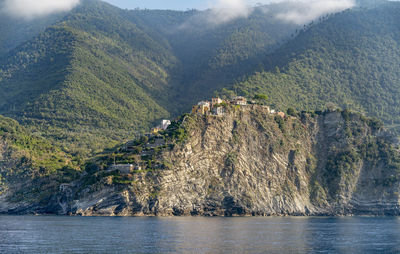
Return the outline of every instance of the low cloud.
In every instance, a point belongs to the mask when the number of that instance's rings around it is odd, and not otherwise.
[[[290,22],[301,25],[301,24],[305,24],[322,16],[329,13],[334,13],[348,9],[354,7],[356,4],[354,0],[316,0],[306,1],[302,0],[304,1],[293,2],[294,4],[292,9],[276,14],[277,18],[285,21]]]
[[[298,24],[305,24],[326,14],[338,12],[356,6],[355,0],[260,0],[262,1],[254,0],[215,0],[209,3],[210,12],[208,14],[207,20],[212,23],[218,24],[225,23],[237,18],[244,18],[250,15],[254,10],[254,5],[267,4],[280,4],[285,7],[278,12],[274,13],[275,17],[281,20]]]
[[[59,12],[69,11],[79,4],[80,0],[4,0],[2,7],[1,12],[14,17],[26,19],[31,19]]]
[[[208,4],[211,10],[209,14],[208,21],[218,24],[219,23],[224,23],[237,18],[243,17],[247,17],[252,12],[252,8],[243,0],[217,0],[216,2]]]

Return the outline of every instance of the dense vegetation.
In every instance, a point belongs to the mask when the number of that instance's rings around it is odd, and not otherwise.
[[[35,21],[16,18],[11,17],[2,13],[0,16],[0,56],[3,55],[21,44],[31,39],[36,36],[43,31],[49,26],[61,19],[65,14],[60,14],[47,16],[35,19]],[[3,5],[2,1],[0,1],[0,7]]]
[[[399,181],[400,160],[389,136],[380,131],[383,124],[378,120],[362,117],[347,110],[352,109],[377,117],[394,126],[400,125],[400,65],[400,4],[370,1],[367,8],[358,8],[326,16],[301,29],[296,25],[284,22],[271,15],[276,9],[285,8],[284,4],[277,4],[256,8],[248,18],[240,18],[221,24],[213,23],[210,11],[192,11],[122,10],[97,0],[83,0],[81,4],[71,12],[31,21],[15,20],[5,16],[0,16],[0,92],[0,113],[17,121],[0,115],[0,193],[11,193],[11,201],[38,200],[39,207],[45,207],[59,190],[62,183],[80,182],[80,191],[94,183],[100,183],[105,176],[117,185],[134,183],[135,177],[143,173],[149,175],[173,168],[170,158],[162,157],[191,136],[184,124],[197,125],[196,117],[184,115],[174,121],[170,127],[154,136],[142,136],[162,118],[172,118],[189,110],[193,103],[212,96],[214,92],[228,98],[237,95],[244,95],[254,103],[271,106],[303,121],[309,116],[324,115],[326,105],[334,112],[338,106],[346,110],[339,111],[345,120],[345,132],[333,139],[334,145],[323,144],[328,148],[319,155],[327,161],[319,171],[312,155],[307,158],[307,170],[314,172],[312,184],[312,201],[319,204],[340,196],[356,177],[360,162],[374,173],[381,174],[372,187],[391,186]],[[275,116],[271,125],[276,124],[279,135],[288,136],[292,130],[304,131],[303,125],[289,126],[291,117]],[[107,169],[113,164],[134,164],[136,169],[128,175]],[[238,163],[238,152],[232,151],[225,156],[225,168],[231,168]],[[241,123],[235,121],[232,142],[237,144],[246,137],[238,135],[237,128]],[[289,150],[282,138],[271,149]],[[79,171],[86,161],[85,171]],[[150,195],[157,196],[156,189]],[[384,165],[384,170],[376,170]]]
[[[148,130],[155,120],[170,115],[152,98],[162,91],[166,85],[167,74],[165,69],[174,61],[174,57],[164,48],[122,16],[119,9],[102,3],[91,2],[78,8],[61,22],[49,28],[45,32],[6,55],[0,76],[1,81],[0,92],[1,103],[0,107],[2,112],[18,120],[33,130],[64,144],[65,150],[85,153],[90,148],[102,148],[124,138],[134,136],[136,131]],[[77,147],[70,147],[73,143]]]
[[[174,87],[173,107],[182,110],[187,110],[195,102],[202,98],[208,97],[217,89],[227,86],[244,75],[252,72],[267,53],[274,50],[294,33],[298,26],[290,23],[283,22],[270,15],[266,15],[264,9],[261,7],[256,9],[249,17],[236,19],[226,23],[215,24],[213,14],[208,11],[201,12],[197,11],[180,12],[168,11],[132,11],[133,15],[140,18],[153,27],[168,40],[180,63],[174,71],[170,82]],[[270,14],[283,7],[280,4],[269,6]]]
[[[87,0],[69,13],[31,22],[31,33],[25,33],[24,21],[17,22],[14,36],[0,42],[0,105],[0,113],[17,120],[35,134],[44,136],[74,155],[84,156],[133,138],[147,131],[162,118],[171,118],[189,110],[192,104],[199,100],[212,95],[215,90],[228,97],[238,93],[252,98],[259,94],[266,94],[262,99],[264,104],[272,104],[276,109],[316,110],[324,108],[328,102],[367,113],[394,124],[400,121],[400,109],[396,103],[399,99],[399,25],[399,3],[386,3],[377,8],[354,9],[335,15],[329,15],[303,29],[293,24],[284,22],[271,15],[276,10],[285,8],[283,4],[269,5],[267,15],[263,7],[258,7],[248,18],[240,18],[221,24],[213,23],[210,11],[192,11],[122,10],[97,0]],[[12,26],[0,25],[0,32],[9,33]],[[12,20],[2,17],[6,22],[11,24]]]
[[[379,118],[390,124],[400,122],[400,108],[398,102],[400,98],[400,72],[399,68],[400,56],[400,32],[399,28],[400,12],[400,3],[386,3],[379,8],[369,9],[356,9],[323,18],[316,24],[311,24],[309,28],[301,31],[294,40],[288,42],[278,50],[264,59],[263,69],[236,85],[233,90],[240,94],[251,96],[257,93],[263,93],[269,96],[269,102],[277,108],[285,108],[292,107],[301,110],[317,110],[325,107],[329,101],[341,107],[357,110]],[[225,94],[229,91],[221,91]]]
[[[111,147],[128,138],[132,138],[146,131],[162,118],[168,118],[189,109],[193,103],[202,97],[211,95],[214,90],[251,70],[260,54],[271,50],[277,43],[294,29],[294,25],[287,24],[266,18],[260,10],[247,19],[241,19],[219,26],[209,24],[206,13],[195,11],[180,12],[174,11],[122,10],[100,1],[87,0],[66,16],[37,36],[10,51],[0,59],[0,113],[16,119],[31,130],[61,144],[64,150],[76,154],[89,154],[105,147]],[[193,27],[201,27],[197,33],[193,31]]]
[[[16,121],[6,117],[0,116],[0,141],[3,151],[1,162],[1,173],[12,174],[23,174],[41,176],[47,175],[64,168],[78,168],[80,162],[74,160],[59,149],[55,147],[49,142],[40,137],[36,137],[28,133],[25,128],[19,125]],[[6,165],[13,165],[13,160],[17,163],[16,167],[11,167]]]
[[[6,117],[0,116],[0,195],[4,193],[12,193],[11,201],[30,201],[37,200],[41,202],[47,202],[46,200],[58,190],[61,183],[70,182],[80,177],[80,169],[83,162],[79,157],[72,157],[45,139],[32,135],[23,127],[19,125],[16,121]]]

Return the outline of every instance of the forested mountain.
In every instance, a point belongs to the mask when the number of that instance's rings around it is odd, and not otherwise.
[[[88,144],[89,148],[92,144],[127,137],[131,132],[150,128],[152,120],[170,116],[153,98],[166,87],[167,70],[176,60],[163,43],[152,38],[123,16],[123,10],[99,2],[89,1],[80,6],[58,23],[46,29],[46,31],[35,38],[12,51],[3,58],[1,88],[1,111],[39,132],[77,145]],[[97,146],[103,147],[104,143]]]
[[[45,30],[49,26],[61,19],[64,14],[52,15],[36,19],[35,21],[15,18],[5,15],[0,14],[0,56],[4,54],[13,49],[22,43],[26,42]],[[2,2],[0,0],[0,8]]]
[[[250,97],[257,93],[263,93],[268,95],[271,103],[281,109],[292,107],[302,110],[314,110],[324,108],[328,102],[332,102],[341,107],[355,109],[382,119],[387,123],[400,122],[400,109],[399,105],[400,95],[400,4],[396,2],[390,2],[373,9],[354,9],[326,17],[318,23],[312,25],[299,33],[294,40],[289,41],[278,50],[264,58],[263,68],[235,86],[235,90],[239,93]]]
[[[19,121],[32,130],[52,139],[63,142],[66,150],[73,151],[109,146],[128,137],[132,137],[138,132],[145,132],[160,119],[170,117],[190,108],[190,105],[203,96],[209,96],[216,89],[251,71],[257,59],[294,31],[294,25],[278,22],[262,15],[261,9],[246,19],[242,18],[220,25],[210,23],[207,12],[190,11],[186,12],[169,11],[123,10],[99,1],[87,0],[63,18],[32,39],[15,48],[2,57],[0,61],[0,112]]]
[[[28,21],[0,16],[0,112],[0,124],[0,213],[45,213],[94,215],[170,215],[201,214],[205,215],[338,214],[398,214],[399,158],[399,141],[383,128],[381,121],[363,116],[355,110],[382,119],[387,125],[400,126],[400,2],[388,2],[381,0],[359,0],[357,7],[335,14],[327,14],[309,24],[282,18],[301,3],[289,2],[256,7],[233,19],[218,16],[214,10],[199,11],[123,10],[98,0],[82,0],[80,5],[69,12]],[[218,116],[187,114],[193,104],[215,94],[227,97],[243,95],[251,99],[261,98],[276,109],[289,111],[287,116],[275,115],[264,105],[236,106],[223,102],[224,114]],[[180,115],[167,130],[150,137],[142,135],[165,118],[172,119]],[[324,111],[328,104],[343,108]]]
[[[285,22],[274,17],[273,13],[285,7],[280,4],[269,5],[267,14],[265,7],[255,8],[248,18],[238,18],[226,23],[215,23],[211,9],[203,12],[191,11],[182,13],[170,11],[132,11],[134,17],[139,17],[147,23],[156,28],[159,33],[164,35],[168,40],[180,62],[180,67],[176,68],[173,74],[171,82],[176,89],[174,101],[179,102],[173,107],[181,107],[185,109],[200,98],[207,97],[217,89],[222,88],[232,83],[232,81],[252,72],[267,53],[274,50],[294,33],[298,26],[294,24]]]
[[[201,11],[123,10],[100,1],[86,0],[69,13],[33,21],[28,33],[24,34],[23,21],[14,24],[17,28],[14,37],[2,41],[3,55],[0,59],[0,113],[15,119],[34,132],[62,143],[66,151],[89,153],[94,150],[112,146],[125,139],[147,131],[162,118],[171,118],[190,109],[191,105],[197,101],[210,96],[216,91],[229,96],[236,93],[251,97],[257,93],[268,94],[270,104],[282,110],[291,107],[301,110],[322,110],[329,101],[340,106],[358,110],[380,118],[388,123],[400,121],[400,109],[397,104],[399,93],[399,3],[379,1],[363,1],[361,7],[336,14],[327,15],[304,27],[277,18],[276,13],[286,13],[290,5],[281,3],[254,8],[248,16],[222,22],[216,20],[212,10]],[[2,24],[0,28],[4,32],[7,26]]]

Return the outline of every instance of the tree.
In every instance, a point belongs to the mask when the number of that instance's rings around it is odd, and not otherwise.
[[[332,112],[336,110],[338,108],[336,104],[332,102],[328,102],[326,105],[326,107],[328,110],[328,111]]]
[[[254,96],[254,100],[258,101],[259,103],[263,103],[262,104],[267,102],[268,100],[268,96],[264,94],[255,94]]]
[[[292,108],[288,108],[287,110],[287,114],[291,116],[296,116],[297,114],[297,112]]]
[[[142,136],[140,140],[141,143],[143,144],[147,144],[148,140],[149,140],[147,136]]]

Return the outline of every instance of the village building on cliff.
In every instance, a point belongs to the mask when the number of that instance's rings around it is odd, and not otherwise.
[[[236,96],[238,97],[234,97],[232,101],[232,104],[237,105],[246,106],[247,104],[247,100],[246,98],[241,96]]]
[[[221,98],[217,97],[212,98],[211,101],[201,101],[192,107],[192,114],[199,115],[224,116],[226,108],[225,110],[226,105],[246,106],[249,104],[255,104],[255,102],[249,101],[245,97],[241,96],[237,96],[230,100],[222,100]],[[171,124],[171,120],[162,120],[160,125],[152,129],[151,128],[151,133],[147,134],[149,137],[157,135],[161,131],[166,130]],[[285,118],[286,116],[284,112],[278,112],[272,109],[271,110],[267,107],[270,114],[275,115],[282,116],[280,117]]]
[[[257,103],[256,101],[248,101],[246,97],[241,96],[237,96],[230,100],[223,100],[218,97],[212,98],[211,101],[201,101],[196,105],[193,106],[192,110],[192,114],[199,115],[222,116],[226,113],[227,107],[229,108],[229,105],[234,105],[235,107],[242,106],[247,106],[249,103],[248,110],[254,110]],[[168,128],[171,124],[171,120],[162,120],[160,124],[156,127],[152,129],[150,133],[145,134],[147,140],[151,139],[151,142],[145,140],[144,150],[140,149],[138,153],[142,156],[147,156],[153,153],[155,149],[166,145],[166,141],[164,137],[159,132],[169,129]],[[128,175],[132,172],[136,170],[142,170],[142,165],[138,164],[116,164],[115,159],[114,160],[114,164],[109,166],[107,170],[111,172],[116,171],[124,175]],[[272,115],[279,116],[283,118],[286,117],[285,113],[276,111],[267,106],[260,105]],[[136,150],[135,145],[131,145],[127,144],[125,150]],[[151,167],[160,167],[160,165],[154,165]]]
[[[231,101],[225,101],[218,97],[216,97],[211,99],[211,103],[210,101],[200,101],[197,105],[193,106],[192,110],[192,114],[203,115],[208,115],[220,116],[224,115],[225,111],[224,105],[223,104],[246,105],[247,105],[247,99],[243,97],[239,97],[241,98],[236,97]]]
[[[207,101],[202,101],[197,104],[198,105],[193,106],[192,110],[192,114],[203,115],[212,114],[210,115],[222,116],[224,113],[224,108],[221,104],[225,102],[226,103],[225,101],[217,97],[218,98],[212,98],[211,102]]]
[[[212,102],[211,107],[214,108],[217,106],[218,106],[224,102],[223,100],[218,97],[214,98],[212,98]]]
[[[163,130],[165,130],[171,125],[171,121],[169,120],[162,120],[160,125],[159,125],[151,130],[151,133],[154,134],[154,135]]]
[[[209,113],[211,109],[210,102],[206,101],[202,101],[197,104],[198,105],[193,106],[192,111],[193,114],[198,114],[203,115]]]
[[[192,114],[201,115],[206,115],[223,116],[225,113],[225,108],[226,104],[234,105],[239,106],[246,106],[250,103],[251,104],[256,104],[256,102],[254,101],[248,101],[246,97],[241,96],[237,96],[230,100],[231,101],[223,100],[220,98],[216,97],[211,99],[211,101],[200,101],[196,106],[195,104],[192,108]],[[283,118],[287,117],[285,116],[287,115],[283,112],[278,112],[266,106],[263,106],[267,108],[269,113],[273,115],[281,116]]]

